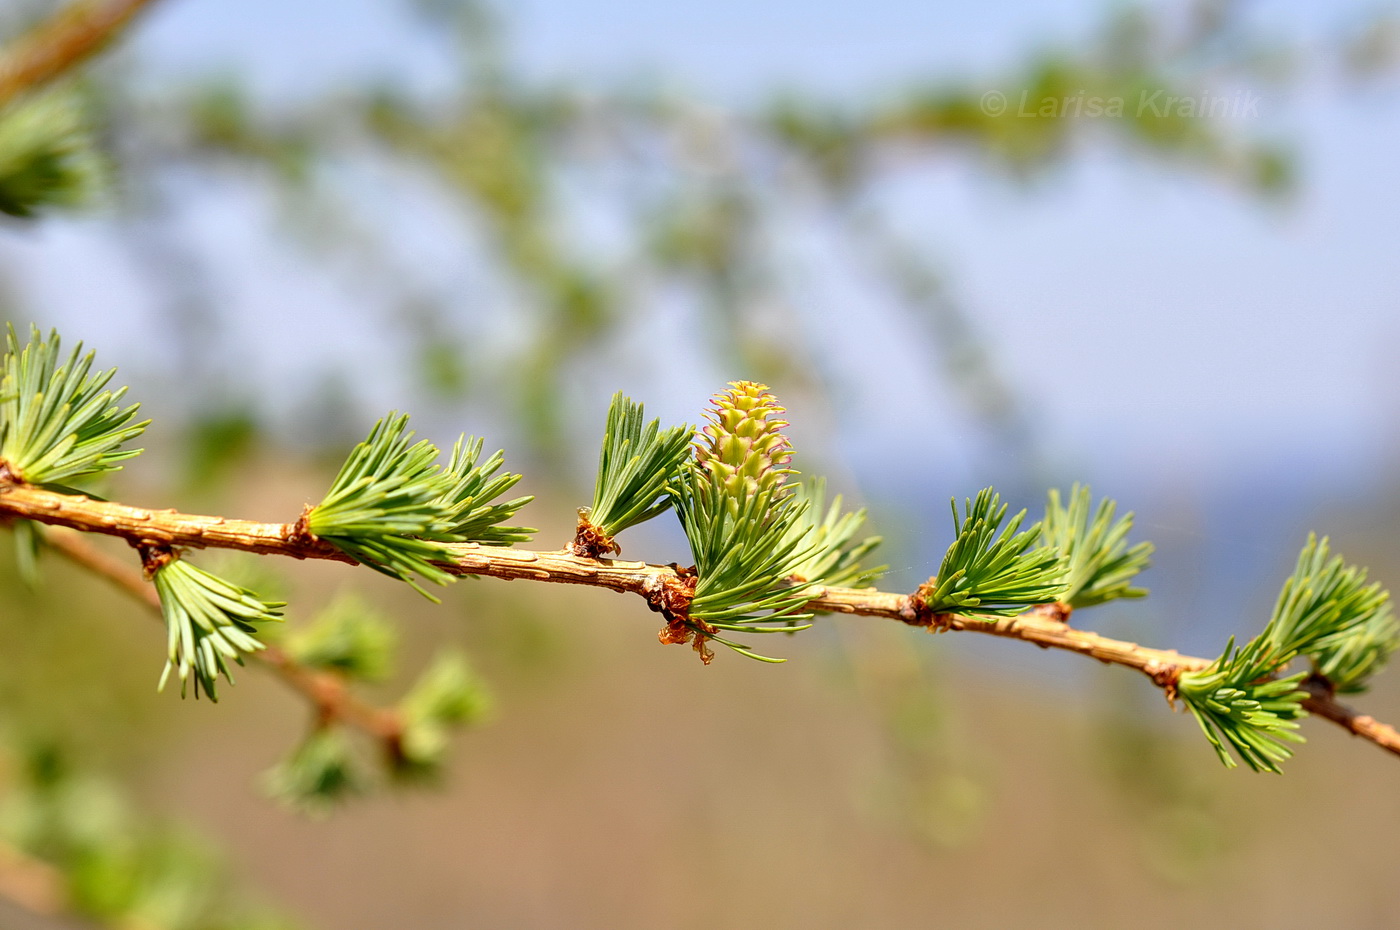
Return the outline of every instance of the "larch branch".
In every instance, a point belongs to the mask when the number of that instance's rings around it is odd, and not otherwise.
[[[134,544],[200,548],[223,548],[304,559],[355,561],[329,544],[310,535],[297,524],[265,523],[141,508],[48,491],[23,484],[0,482],[0,516],[21,517],[47,524],[120,537]],[[807,607],[815,612],[886,618],[933,630],[982,633],[1064,650],[1141,672],[1172,697],[1180,673],[1209,667],[1212,660],[1117,640],[1067,625],[1064,607],[1050,604],[1013,617],[981,620],[948,615],[926,615],[912,596],[873,589],[820,588]],[[677,566],[576,556],[568,549],[542,551],[471,544],[449,545],[453,558],[443,566],[454,574],[586,585],[643,596],[655,610],[667,605],[669,595],[686,588]],[[1400,731],[1342,705],[1322,687],[1308,686],[1305,709],[1392,753],[1400,756]]]

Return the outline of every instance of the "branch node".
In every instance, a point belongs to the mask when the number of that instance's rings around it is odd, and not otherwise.
[[[908,625],[922,627],[934,634],[950,631],[954,628],[956,617],[950,613],[933,611],[928,607],[927,597],[936,587],[936,579],[931,579],[918,587],[915,593],[908,596],[908,604],[900,607],[899,618]]]
[[[147,581],[152,580],[157,572],[176,559],[177,555],[171,547],[146,541],[135,545],[140,556],[144,575]]]
[[[907,604],[901,606],[900,615],[901,620],[911,626],[930,627],[933,623],[933,613],[928,609],[926,597],[931,590],[935,579],[931,579],[919,586],[916,592],[907,596]]]
[[[1179,692],[1179,683],[1183,670],[1181,666],[1173,664],[1162,665],[1154,662],[1144,667],[1144,671],[1153,682],[1164,691],[1164,695],[1169,705],[1175,707]]]
[[[699,579],[693,569],[682,569],[674,565],[676,576],[672,579],[657,575],[648,580],[645,592],[652,609],[661,612],[666,622],[658,633],[658,640],[664,645],[692,644],[703,664],[709,665],[714,655],[706,642],[719,631],[709,623],[689,616],[689,609]]]
[[[608,554],[620,555],[622,550],[613,537],[607,534],[590,520],[591,508],[578,508],[578,522],[575,536],[568,548],[573,555],[584,558],[599,559]]]
[[[1303,688],[1311,692],[1325,697],[1325,699],[1331,701],[1336,699],[1337,691],[1335,683],[1319,672],[1313,671],[1300,683]]]
[[[310,516],[315,509],[313,505],[307,504],[297,520],[291,524],[284,524],[283,535],[287,541],[300,546],[309,546],[317,539],[310,529]]]

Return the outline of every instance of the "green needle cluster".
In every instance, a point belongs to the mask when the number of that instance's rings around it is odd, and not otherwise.
[[[689,457],[694,431],[689,425],[662,429],[658,418],[646,423],[643,406],[618,392],[613,396],[608,412],[592,506],[581,513],[576,546],[584,554],[595,556],[620,551],[613,537],[624,530],[664,513],[672,504],[666,488],[676,480]]]
[[[93,198],[107,174],[103,160],[95,150],[77,95],[70,91],[60,91],[20,100],[0,110],[0,213],[27,219],[49,206],[77,206]]]
[[[442,773],[454,731],[482,721],[491,711],[491,694],[460,652],[449,649],[438,652],[392,711],[398,730],[372,754],[358,751],[346,726],[329,719],[319,719],[309,736],[264,776],[263,786],[271,796],[295,810],[321,816],[339,804],[390,785],[432,782]],[[328,607],[309,629],[287,643],[288,652],[300,663],[334,673],[349,683],[385,678],[394,660],[395,644],[392,633],[371,609],[354,597],[342,597]]]
[[[705,658],[704,639],[712,639],[746,656],[766,661],[781,661],[754,653],[748,646],[718,634],[722,632],[764,633],[801,631],[811,625],[799,622],[811,616],[802,612],[813,584],[794,577],[813,551],[806,532],[797,529],[809,504],[792,493],[786,481],[791,453],[787,438],[779,431],[787,424],[778,417],[784,411],[763,385],[750,382],[733,382],[728,391],[716,395],[702,439],[697,441],[695,459],[670,491],[694,555],[697,581],[685,622],[696,638],[697,649]]]
[[[445,475],[451,484],[447,492],[435,503],[445,511],[443,522],[446,528],[442,538],[448,541],[471,542],[504,546],[529,541],[536,530],[532,528],[500,525],[535,498],[531,495],[504,501],[496,501],[521,480],[522,476],[508,472],[497,474],[504,462],[504,452],[500,450],[478,465],[484,439],[462,435],[454,446]]]
[[[1019,532],[1026,511],[1019,512],[1003,529],[1007,508],[992,488],[985,488],[973,500],[965,501],[965,512],[960,514],[956,499],[951,500],[956,538],[946,553],[937,575],[921,588],[920,595],[925,608],[932,614],[952,614],[971,617],[1001,617],[1017,615],[1032,606],[1057,602],[1064,594],[1066,561],[1058,548],[1040,544],[1042,527],[1039,523]]]
[[[1239,649],[1231,639],[1221,657],[1207,669],[1182,675],[1177,688],[1225,765],[1234,767],[1226,745],[1254,770],[1278,772],[1278,764],[1292,755],[1286,743],[1303,741],[1295,732],[1297,719],[1306,715],[1300,703],[1307,694],[1298,687],[1306,672],[1276,678],[1295,657],[1307,654],[1317,663],[1331,666],[1351,691],[1364,687],[1366,679],[1395,647],[1393,623],[1389,621],[1389,595],[1376,583],[1366,584],[1366,570],[1346,565],[1341,557],[1330,555],[1328,541],[1311,536],[1301,552],[1293,575],[1284,584],[1269,622],[1258,637]]]
[[[1059,599],[1076,609],[1099,605],[1117,599],[1146,597],[1148,590],[1130,586],[1136,575],[1150,565],[1150,557],[1154,548],[1151,543],[1143,542],[1129,547],[1126,538],[1133,525],[1133,513],[1115,520],[1116,502],[1107,498],[1100,501],[1096,509],[1091,507],[1092,498],[1089,487],[1075,484],[1070,491],[1068,505],[1063,504],[1057,490],[1050,490],[1045,519],[1042,524],[1042,542],[1060,551],[1066,557],[1065,590]]]
[[[36,326],[31,329],[30,341],[22,347],[12,325],[6,332],[7,351],[0,363],[0,460],[16,477],[33,484],[65,489],[66,485],[119,469],[122,462],[139,454],[141,450],[122,450],[122,444],[140,435],[149,421],[135,422],[137,404],[123,409],[117,405],[127,389],[105,390],[116,371],[92,372],[94,353],[83,354],[81,342],[65,357],[56,331],[45,340]]]
[[[264,774],[262,784],[267,794],[296,811],[315,817],[326,816],[339,804],[365,792],[367,787],[357,767],[354,749],[342,728],[326,726],[314,729],[290,755]]]
[[[171,558],[154,571],[152,579],[159,595],[168,635],[167,663],[159,684],[163,690],[173,670],[180,682],[182,697],[192,678],[196,699],[202,689],[213,701],[217,701],[216,682],[220,674],[233,683],[228,663],[243,664],[243,655],[265,648],[255,636],[256,624],[280,620],[283,603],[263,601],[251,592],[207,572],[179,558]]]
[[[1225,747],[1232,749],[1254,771],[1279,772],[1278,764],[1291,756],[1293,751],[1285,744],[1304,742],[1296,732],[1299,719],[1307,714],[1300,704],[1306,695],[1298,686],[1304,677],[1302,673],[1281,679],[1261,679],[1251,674],[1264,668],[1250,648],[1236,649],[1232,638],[1221,658],[1209,669],[1182,675],[1177,694],[1184,700],[1223,764],[1232,769],[1236,764]]]
[[[436,462],[440,450],[428,440],[412,441],[414,433],[407,429],[408,415],[393,413],[377,422],[367,438],[352,451],[322,502],[306,517],[309,531],[369,567],[405,582],[427,596],[413,578],[415,574],[440,586],[449,583],[453,577],[437,563],[449,559],[449,551],[439,539],[449,533],[441,501],[451,492],[449,482]]]
[[[439,564],[451,560],[450,543],[476,542],[499,545],[528,540],[534,529],[498,524],[510,518],[533,497],[523,497],[501,503],[494,500],[517,485],[520,475],[498,472],[504,459],[501,451],[479,464],[482,440],[460,436],[445,471],[437,461],[441,450],[428,440],[413,441],[414,432],[407,430],[408,416],[394,413],[376,423],[366,440],[354,448],[323,501],[306,515],[306,529],[372,569],[406,582],[432,600],[413,576],[444,586],[455,578]]]
[[[381,681],[389,676],[397,643],[394,627],[359,597],[344,594],[333,601],[321,611],[307,628],[286,642],[285,649],[295,661],[306,667],[330,671],[349,679],[360,681]]]
[[[441,773],[452,730],[478,722],[490,713],[492,699],[484,683],[459,652],[449,650],[439,653],[398,707],[405,727],[397,754],[392,761],[394,776],[400,779],[414,780],[433,779]]]
[[[826,483],[824,478],[810,477],[792,486],[798,502],[799,518],[794,521],[794,532],[801,534],[804,542],[810,549],[810,554],[793,568],[794,578],[830,587],[865,587],[870,585],[885,571],[885,566],[866,568],[860,564],[882,541],[880,537],[868,537],[857,541],[857,535],[866,517],[865,509],[842,513],[843,498],[838,494],[827,508],[825,501]]]
[[[1390,603],[1380,606],[1366,619],[1347,630],[1319,639],[1306,653],[1313,662],[1314,674],[1322,678],[1338,693],[1356,694],[1367,691],[1372,676],[1381,670],[1400,644],[1400,629]]]

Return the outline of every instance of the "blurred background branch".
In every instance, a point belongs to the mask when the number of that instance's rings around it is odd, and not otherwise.
[[[35,90],[63,76],[102,51],[119,36],[135,17],[151,4],[153,0],[75,0],[0,49],[0,108],[21,94]]]
[[[346,680],[332,674],[305,667],[281,648],[274,646],[254,654],[254,661],[265,665],[288,686],[299,693],[313,707],[317,720],[323,724],[343,722],[384,743],[385,753],[393,754],[402,736],[402,724],[395,712],[365,703],[348,690]],[[60,527],[49,529],[42,534],[43,545],[105,580],[160,615],[161,603],[156,591],[134,564],[128,564],[110,556],[93,546],[77,531]]]

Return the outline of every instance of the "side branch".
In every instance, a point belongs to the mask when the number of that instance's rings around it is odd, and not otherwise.
[[[18,38],[0,53],[0,106],[28,90],[49,82],[104,49],[153,0],[78,0]]]
[[[338,676],[303,666],[279,647],[270,645],[261,651],[251,654],[251,658],[267,667],[281,680],[308,700],[322,723],[337,721],[353,726],[384,743],[390,753],[396,753],[403,733],[403,723],[397,713],[366,703],[355,696]],[[74,563],[107,580],[160,615],[162,606],[155,590],[138,569],[110,556],[91,545],[73,530],[59,528],[45,534],[45,545]]]
[[[48,524],[123,538],[134,545],[160,545],[193,548],[225,548],[254,553],[354,562],[337,549],[307,533],[296,524],[265,523],[142,509],[0,481],[0,517],[21,517]],[[1013,617],[983,620],[946,615],[928,616],[919,610],[912,596],[873,589],[821,588],[808,605],[810,611],[885,618],[933,630],[976,632],[1079,653],[1102,662],[1137,669],[1174,698],[1175,683],[1183,672],[1207,668],[1213,660],[1142,646],[1067,626],[1062,609],[1052,604]],[[655,609],[661,609],[690,590],[677,566],[581,557],[569,550],[541,551],[470,544],[449,545],[454,558],[442,566],[453,574],[585,585],[640,595]],[[1319,686],[1307,686],[1309,695],[1302,704],[1310,713],[1332,722],[1394,754],[1400,755],[1400,731],[1349,709]]]

